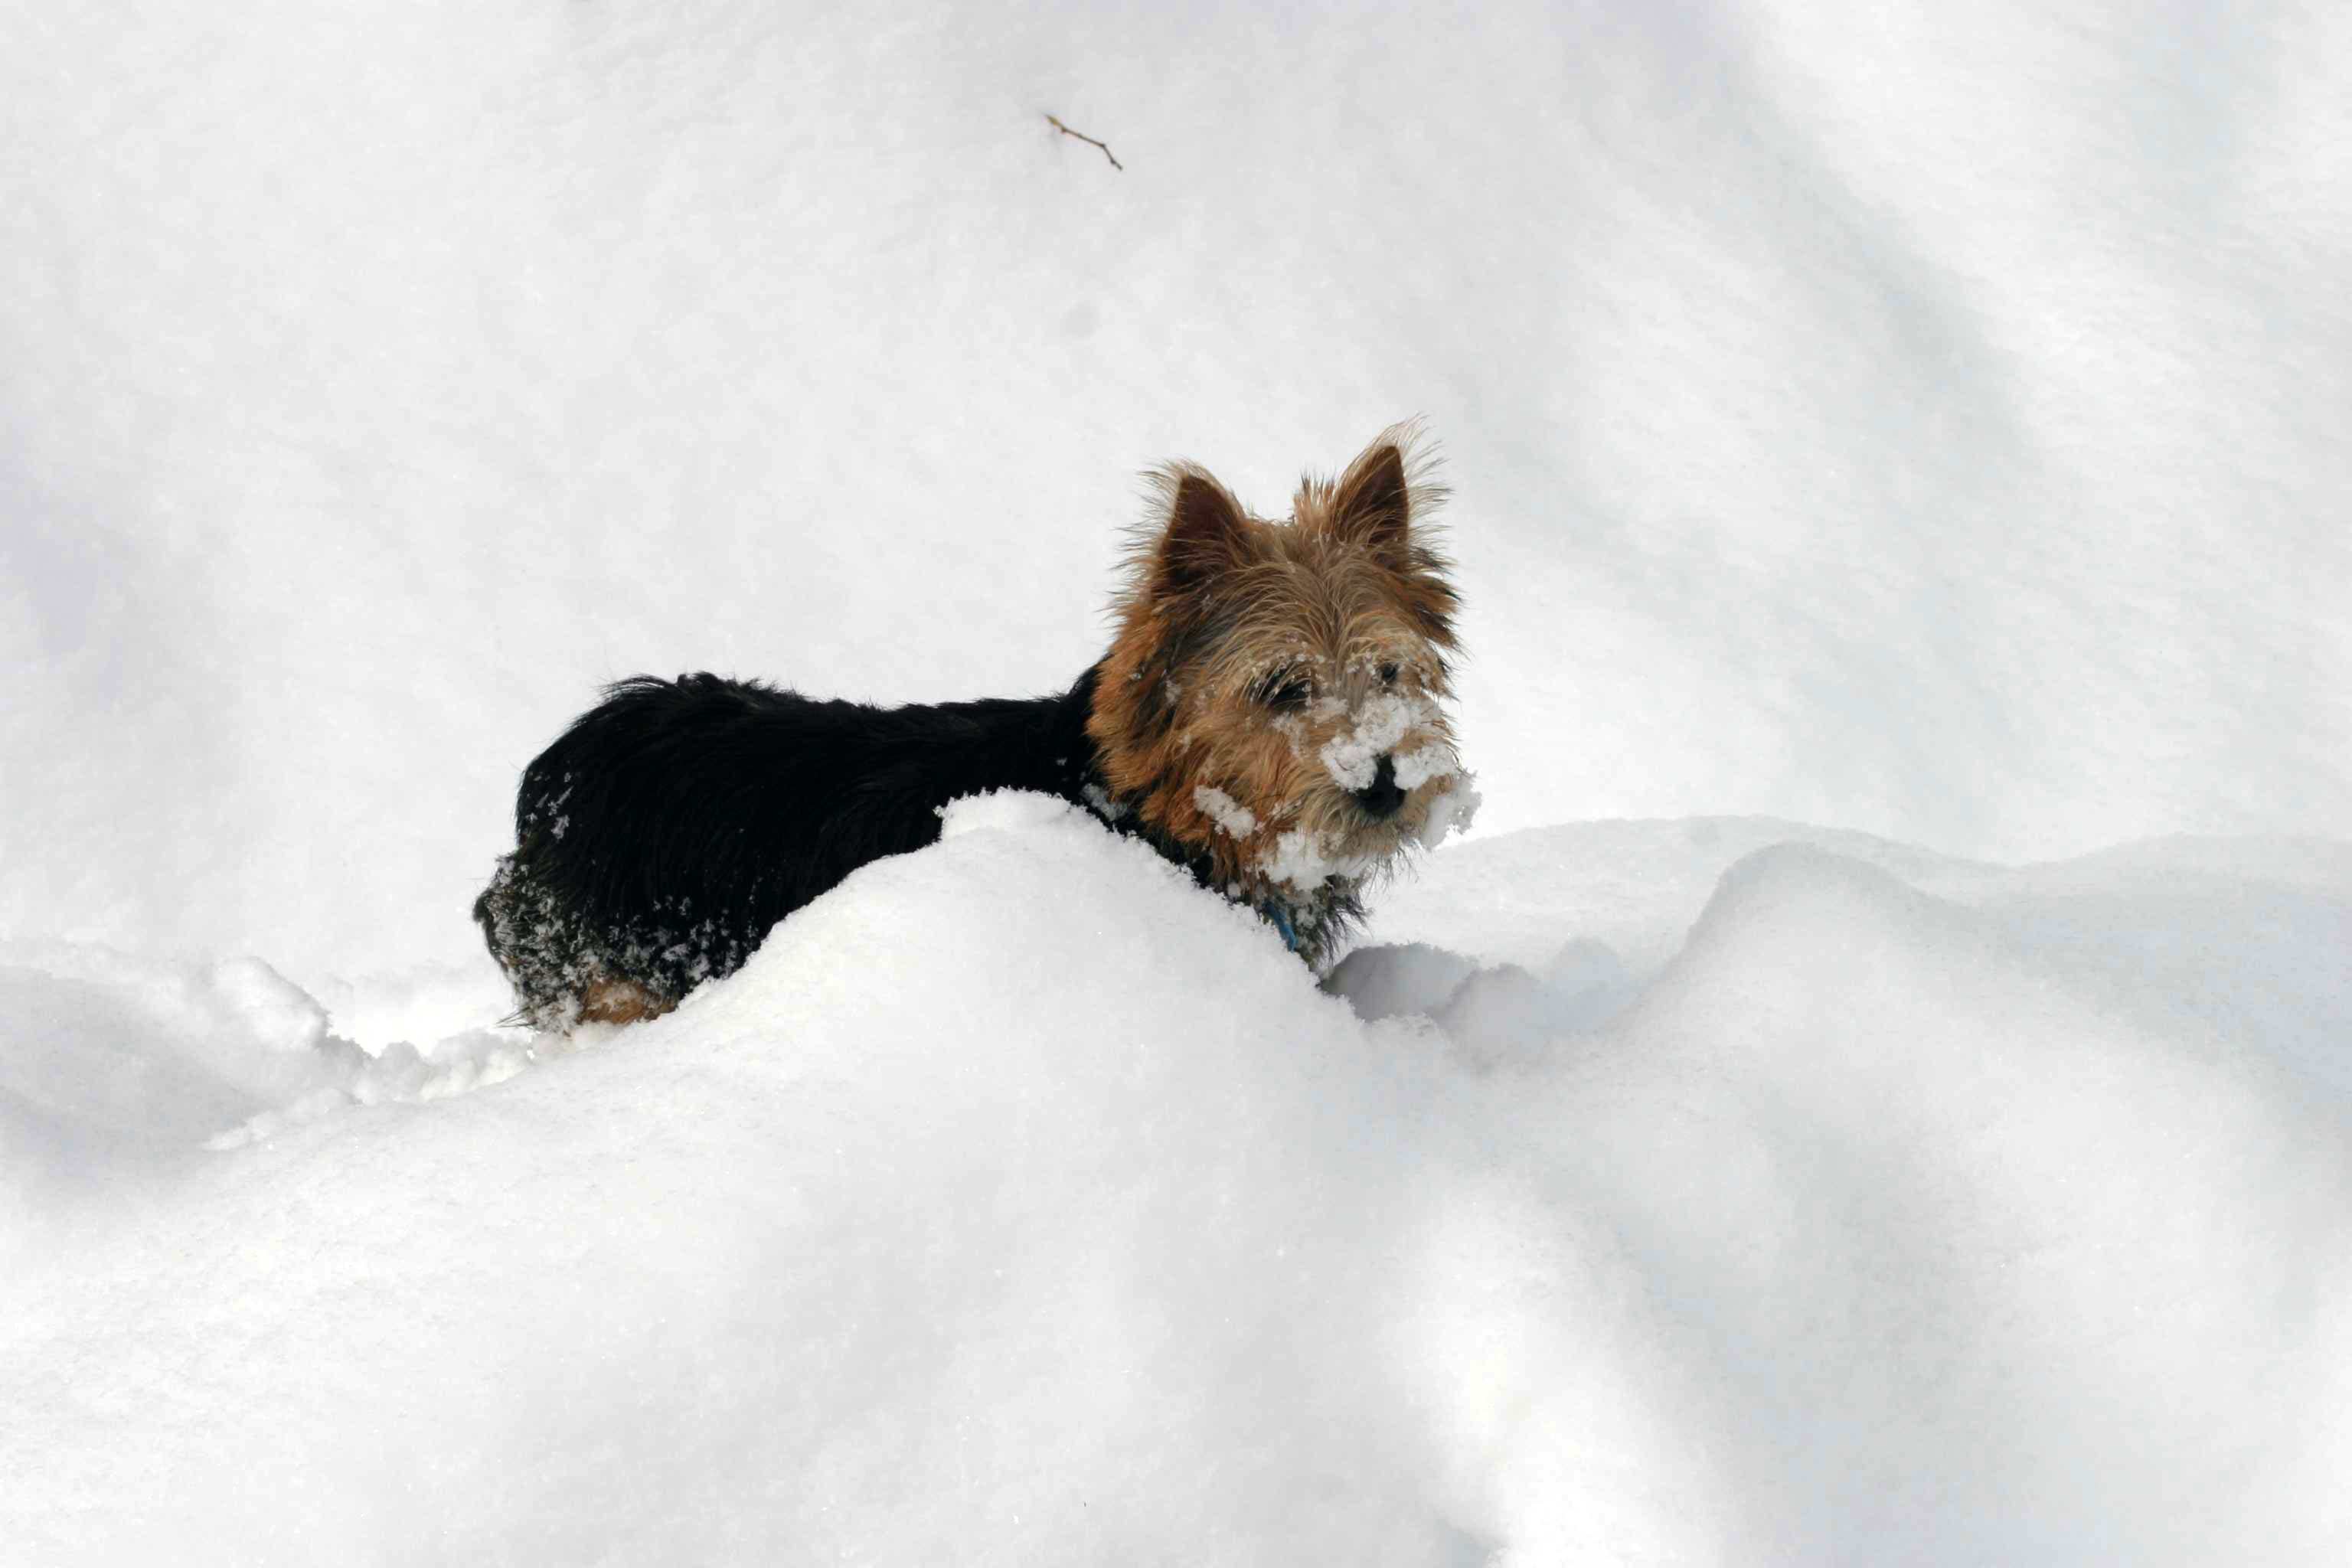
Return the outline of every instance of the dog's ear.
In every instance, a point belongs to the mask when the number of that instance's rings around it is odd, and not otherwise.
[[[1301,492],[1301,516],[1316,500],[1322,526],[1339,541],[1362,546],[1392,574],[1423,634],[1440,649],[1457,647],[1451,621],[1459,603],[1448,579],[1450,564],[1439,546],[1442,530],[1435,518],[1447,492],[1434,479],[1438,461],[1417,420],[1410,420],[1384,430],[1320,497],[1313,485]]]
[[[1204,470],[1190,465],[1175,465],[1161,472],[1161,489],[1168,498],[1168,516],[1155,552],[1155,577],[1164,591],[1186,590],[1247,562],[1252,554],[1245,515],[1234,498]]]
[[[1328,516],[1332,533],[1339,539],[1362,544],[1383,562],[1402,567],[1409,559],[1412,498],[1404,452],[1395,441],[1384,438],[1356,458],[1334,486]]]

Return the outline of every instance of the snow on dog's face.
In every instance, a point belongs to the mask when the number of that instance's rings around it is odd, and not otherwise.
[[[1455,600],[1427,519],[1440,495],[1411,455],[1410,431],[1390,431],[1333,480],[1307,479],[1286,524],[1252,518],[1205,470],[1180,463],[1154,475],[1160,504],[1136,542],[1115,645],[1100,668],[1089,732],[1100,749],[1107,782],[1155,831],[1208,859],[1219,883],[1237,891],[1296,899],[1335,879],[1351,883],[1464,822],[1475,801],[1445,714]]]

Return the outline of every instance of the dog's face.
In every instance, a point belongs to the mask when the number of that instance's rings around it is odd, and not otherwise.
[[[1445,713],[1455,600],[1425,521],[1437,492],[1416,480],[1404,442],[1391,435],[1376,441],[1337,481],[1307,481],[1286,524],[1255,520],[1205,471],[1181,465],[1156,475],[1163,505],[1139,541],[1117,640],[1099,674],[1092,733],[1110,787],[1162,835],[1209,858],[1218,879],[1243,892],[1280,889],[1300,896],[1335,877],[1355,881],[1445,831],[1469,797]]]

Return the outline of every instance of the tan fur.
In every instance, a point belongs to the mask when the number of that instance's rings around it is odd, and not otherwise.
[[[675,1004],[658,997],[625,980],[601,980],[592,983],[582,994],[578,1014],[578,1022],[622,1025],[650,1019],[669,1011]]]
[[[1132,541],[1113,646],[1100,668],[1089,728],[1110,793],[1138,811],[1146,828],[1208,862],[1213,885],[1257,903],[1297,901],[1298,885],[1276,888],[1285,836],[1305,833],[1328,850],[1377,869],[1412,845],[1436,798],[1456,781],[1453,734],[1438,704],[1449,697],[1455,601],[1428,516],[1441,498],[1410,426],[1386,431],[1336,479],[1305,479],[1286,522],[1253,517],[1203,468],[1177,462],[1151,475],[1155,505]],[[1412,717],[1385,754],[1444,756],[1446,764],[1415,785],[1392,820],[1372,821],[1326,763],[1326,747],[1349,744],[1381,714],[1391,731],[1408,710]],[[1311,683],[1311,696],[1292,708],[1268,701],[1269,686],[1295,676]]]

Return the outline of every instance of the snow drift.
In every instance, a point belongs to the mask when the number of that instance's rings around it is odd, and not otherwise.
[[[0,1553],[14,1561],[818,1561],[1369,1563],[2327,1561],[2352,1524],[2340,1479],[2352,1456],[2352,1142],[2347,1142],[2350,874],[2326,846],[2156,846],[2126,858],[2011,873],[1758,822],[1614,825],[1499,837],[1443,855],[1398,907],[1418,942],[1360,952],[1326,993],[1245,915],[1055,802],[1010,795],[957,805],[938,847],[875,865],[782,924],[750,966],[662,1020],[562,1048],[476,1036],[415,1060],[366,1058],[260,971],[165,980],[92,952],[13,953],[1,1094],[16,1139],[0,1286]],[[1460,921],[1462,957],[1437,951],[1449,905],[1503,910],[1516,939]],[[1629,881],[1664,890],[1647,912],[1615,895]]]
[[[1192,6],[870,5],[247,0],[113,14],[11,5],[0,85],[0,932],[179,953],[259,952],[373,1042],[465,1027],[496,997],[466,910],[501,849],[519,768],[611,679],[707,668],[881,702],[1058,691],[1091,660],[1138,469],[1190,455],[1265,506],[1415,412],[1445,447],[1465,605],[1461,729],[1492,831],[1604,816],[1761,812],[1862,828],[1964,855],[2046,858],[2168,832],[2352,835],[2352,8],[2321,0],[1874,7],[1827,0],[1284,6],[1246,16]],[[1047,126],[1044,110],[1112,142],[1127,172]]]
[[[1101,6],[579,5],[253,2],[234,7],[11,8],[0,68],[0,1561],[1933,1562],[2335,1562],[2350,1537],[2352,857],[2352,318],[2347,6],[1868,8],[1815,0],[1223,11]],[[465,912],[501,847],[518,767],[612,678],[707,668],[884,701],[1059,689],[1092,658],[1133,470],[1190,454],[1262,503],[1412,412],[1445,442],[1469,648],[1459,721],[1490,831],[1375,900],[1378,937],[1318,992],[1256,926],[1077,818],[1019,800],[965,805],[937,849],[873,868],[787,923],[749,970],[657,1025],[568,1045],[485,1026],[506,1001]],[[1114,144],[1126,173],[1044,123],[1048,109]]]

